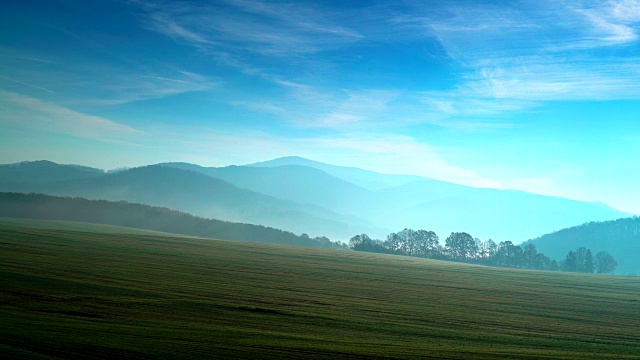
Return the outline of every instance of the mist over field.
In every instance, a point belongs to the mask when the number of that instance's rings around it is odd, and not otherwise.
[[[0,319],[0,359],[134,358],[363,359],[445,358],[450,359],[639,358],[640,190],[640,45],[640,0],[516,1],[377,1],[373,2],[226,0],[114,0],[94,2],[75,0],[5,0],[0,3]]]
[[[356,250],[466,262],[505,267],[596,273],[636,274],[640,269],[638,265],[640,220],[600,203],[582,202],[518,191],[468,187],[421,177],[387,175],[350,167],[338,167],[297,157],[288,157],[251,165],[216,168],[184,163],[165,163],[111,172],[73,165],[62,165],[47,161],[25,162],[0,166],[0,215],[12,218],[82,221],[222,239]],[[40,195],[36,193],[68,197],[63,198]],[[161,209],[137,204],[166,208]]]

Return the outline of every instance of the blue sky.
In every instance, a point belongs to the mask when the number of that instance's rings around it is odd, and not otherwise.
[[[355,166],[387,173],[415,174],[475,186],[519,189],[589,201],[601,201],[626,211],[640,213],[640,193],[636,184],[640,176],[640,1],[633,0],[589,1],[383,1],[265,2],[246,0],[208,1],[20,1],[4,0],[0,6],[0,163],[41,159],[106,168],[132,166],[167,161],[186,161],[208,166],[249,163],[293,154],[334,164]]]

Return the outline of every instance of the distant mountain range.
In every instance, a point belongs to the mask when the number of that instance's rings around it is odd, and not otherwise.
[[[77,165],[62,165],[49,161],[41,160],[43,161],[23,162],[5,165],[0,165],[0,185],[7,184],[23,185],[26,187],[36,184],[43,184],[69,180],[85,179],[87,178],[98,177],[105,174],[103,170]]]
[[[71,171],[67,179],[47,181],[44,177],[40,177],[37,182],[11,182],[10,170],[16,170],[23,174],[31,170],[40,175],[39,163],[24,163],[20,166],[0,166],[0,191],[9,192],[33,192],[61,196],[75,196],[98,200],[123,201],[166,207],[204,217],[221,220],[270,226],[298,233],[342,239],[352,234],[366,231],[375,227],[363,220],[347,217],[321,207],[301,204],[240,188],[218,179],[195,172],[159,165],[146,166],[112,173],[103,173],[98,176],[86,176],[82,173],[75,179],[70,178],[72,173],[77,169],[73,166],[58,165],[57,173],[67,169]]]
[[[594,256],[599,251],[609,252],[618,262],[617,274],[640,274],[640,217],[630,217],[611,221],[586,223],[581,225],[556,231],[528,241],[536,246],[536,249],[553,259],[563,261],[569,251],[574,251],[579,247],[585,247],[591,250]]]
[[[557,197],[544,196],[521,191],[474,188],[417,176],[387,175],[356,168],[334,166],[296,157],[287,157],[255,164],[217,168],[209,168],[183,163],[166,163],[162,165],[187,169],[222,179],[237,186],[299,203],[306,203],[329,209],[342,214],[349,214],[376,224],[380,227],[396,231],[407,227],[434,230],[443,238],[453,231],[465,231],[484,239],[491,238],[497,241],[509,240],[520,242],[547,232],[589,221],[614,219],[631,216],[600,203],[583,202]],[[382,238],[386,233],[371,231],[369,235]]]
[[[166,163],[108,173],[97,169],[39,161],[0,166],[0,191],[35,192],[63,196],[79,196],[92,199],[121,200],[171,208],[201,216],[230,221],[264,225],[313,236],[327,236],[334,240],[344,241],[361,232],[380,239],[390,232],[408,228],[434,230],[443,238],[453,231],[466,231],[477,237],[499,241],[510,240],[517,243],[559,229],[587,222],[617,219],[631,215],[600,204],[539,195],[520,191],[475,188],[416,176],[387,175],[356,168],[334,166],[296,157],[286,157],[256,164],[215,168],[183,163]]]
[[[399,186],[407,183],[426,179],[418,176],[406,175],[382,174],[353,167],[346,167],[331,165],[295,156],[289,156],[268,161],[245,165],[248,167],[263,167],[272,168],[282,166],[303,166],[320,170],[335,177],[372,191]]]

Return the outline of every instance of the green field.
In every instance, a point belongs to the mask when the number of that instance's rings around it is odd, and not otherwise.
[[[249,358],[313,358],[317,359],[428,358],[610,359],[640,358],[640,279],[634,278],[498,269],[405,257],[249,243],[132,234],[94,233],[19,226],[0,223],[0,358]]]
[[[160,236],[183,237],[189,237],[191,236],[136,228],[99,224],[72,221],[52,220],[41,220],[13,218],[0,217],[0,226],[13,226],[43,229],[53,229],[74,231],[113,234],[126,234],[143,235]]]

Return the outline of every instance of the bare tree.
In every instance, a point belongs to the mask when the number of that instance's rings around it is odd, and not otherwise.
[[[595,259],[595,270],[597,274],[609,274],[614,273],[618,265],[615,259],[609,253],[604,251],[601,251],[596,254]]]

